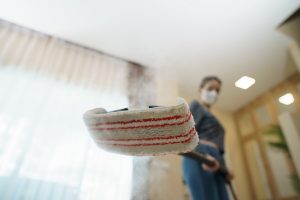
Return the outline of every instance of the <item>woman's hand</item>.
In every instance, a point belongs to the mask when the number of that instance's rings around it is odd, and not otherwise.
[[[213,166],[209,166],[205,164],[202,164],[203,169],[206,171],[214,172],[220,169],[220,163],[213,157],[209,155],[206,155],[206,158],[209,159],[209,160],[214,162],[214,165]]]
[[[229,182],[232,181],[234,178],[234,174],[231,170],[227,170],[228,173],[226,178],[228,182],[229,180]]]

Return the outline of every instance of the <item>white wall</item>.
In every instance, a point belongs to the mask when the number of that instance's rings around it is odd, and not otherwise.
[[[169,155],[167,156],[159,156],[153,157],[151,162],[150,169],[150,188],[149,186],[151,200],[164,200],[168,199],[177,200],[185,200],[186,189],[182,183],[181,164],[181,157],[177,155]],[[175,105],[178,94],[178,86],[176,81],[171,79],[165,74],[157,73],[156,82],[156,104],[159,105],[166,106]]]
[[[300,74],[300,45],[295,41],[291,41],[289,44],[289,51],[292,57],[294,62],[296,65],[299,72]]]

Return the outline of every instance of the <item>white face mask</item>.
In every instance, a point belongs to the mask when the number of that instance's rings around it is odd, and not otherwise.
[[[203,90],[201,93],[201,99],[206,103],[210,105],[214,104],[216,101],[218,97],[218,95],[217,91],[213,90],[211,91]]]

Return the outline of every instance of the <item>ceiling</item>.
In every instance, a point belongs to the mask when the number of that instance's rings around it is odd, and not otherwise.
[[[275,85],[297,69],[287,67],[287,47],[288,39],[282,34],[275,30],[279,24],[300,6],[300,0],[226,0],[222,1],[212,0],[125,0],[4,0],[0,0],[0,18],[49,34],[100,50],[116,56],[131,60],[146,66],[156,68],[165,72],[178,81],[181,95],[190,100],[197,97],[197,86],[203,76],[212,74],[220,76],[224,83],[218,107],[225,110],[233,111],[246,104],[254,98]],[[243,75],[254,77],[257,81],[255,85],[248,90],[244,91],[234,87],[234,82]]]

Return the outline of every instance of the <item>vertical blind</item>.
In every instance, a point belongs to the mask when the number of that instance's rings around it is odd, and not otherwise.
[[[82,115],[85,110],[101,106],[109,110],[128,106],[128,99],[126,94],[128,66],[127,62],[102,54],[79,47],[75,45],[22,28],[0,20],[0,200],[7,200],[21,199],[26,200],[72,200],[76,199],[119,200],[130,199],[130,195],[132,172],[132,161],[130,157],[111,154],[98,149],[89,136],[82,120]]]

